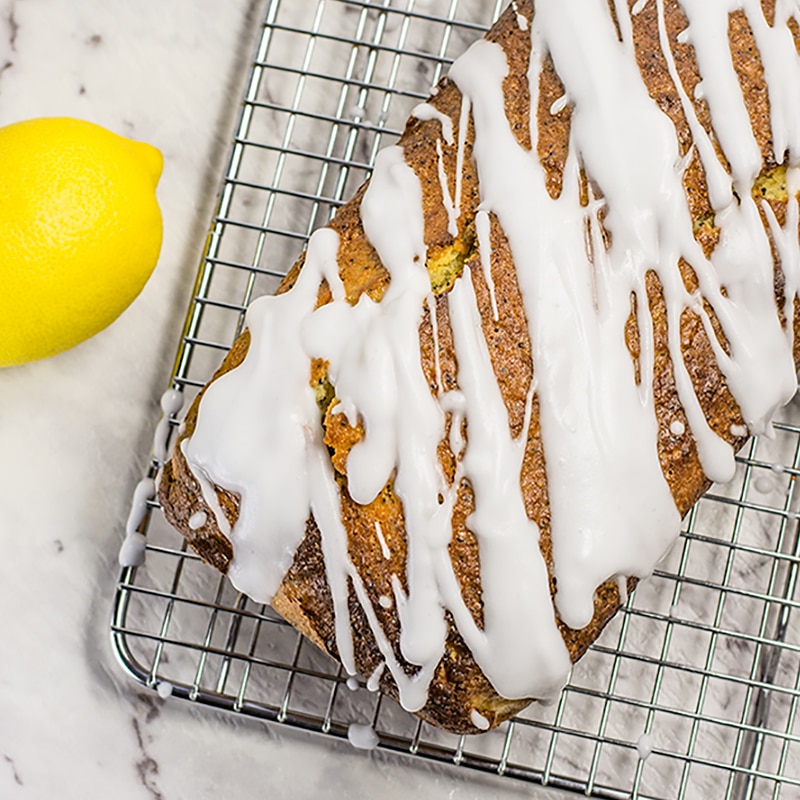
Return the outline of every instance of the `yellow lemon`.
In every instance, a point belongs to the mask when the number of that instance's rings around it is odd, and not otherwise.
[[[0,367],[37,360],[68,349],[102,330],[121,314],[140,292],[157,263],[162,241],[162,219],[155,192],[163,165],[161,153],[154,147],[119,136],[95,124],[71,118],[42,118],[12,124],[0,129]]]

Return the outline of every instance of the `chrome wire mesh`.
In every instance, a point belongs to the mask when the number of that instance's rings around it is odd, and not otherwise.
[[[714,490],[689,513],[681,539],[650,579],[641,585],[573,673],[569,684],[553,706],[536,706],[494,732],[476,737],[457,737],[432,729],[365,687],[348,682],[340,669],[265,607],[250,601],[188,551],[150,499],[141,529],[147,539],[146,564],[121,572],[113,610],[112,641],[122,665],[135,679],[163,694],[343,739],[351,722],[372,724],[384,749],[422,758],[600,798],[800,798],[800,636],[796,592],[800,554],[797,477],[800,472],[800,414],[793,403],[776,426],[774,438],[753,441],[739,457],[736,480]],[[186,408],[242,327],[244,309],[253,297],[273,291],[314,228],[324,223],[368,175],[378,149],[396,139],[412,106],[426,97],[453,58],[481,34],[501,10],[501,0],[308,0],[298,4],[269,0],[211,226],[178,352],[171,386],[184,392]],[[154,477],[160,465],[153,457],[148,475]],[[180,423],[174,415],[168,419],[172,434]]]

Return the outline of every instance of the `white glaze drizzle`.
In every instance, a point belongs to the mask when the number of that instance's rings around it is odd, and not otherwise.
[[[670,432],[673,436],[680,436],[684,435],[685,431],[685,427],[684,423],[679,420],[673,420],[670,424],[669,428]]]
[[[144,535],[138,531],[131,534],[126,535],[120,548],[118,557],[118,561],[121,567],[137,567],[143,565],[145,560],[146,546],[146,539]]]
[[[229,521],[222,508],[213,483],[207,476],[206,472],[197,464],[192,467],[192,473],[198,483],[203,500],[213,515],[217,527],[226,537],[230,537],[231,527]],[[193,463],[188,461],[187,448],[188,440],[183,440],[180,444],[180,449],[188,463]]]
[[[462,182],[464,159],[470,111],[469,98],[463,94],[461,105],[458,130],[457,151],[455,175],[455,194],[454,201],[457,214],[460,217],[462,186]]]
[[[638,756],[640,760],[646,760],[653,753],[653,736],[648,733],[643,733],[637,741],[636,746]]]
[[[378,691],[380,684],[380,680],[385,670],[386,664],[383,660],[373,672],[368,679],[366,685],[367,691],[374,692]]]
[[[468,435],[461,465],[475,495],[475,510],[467,522],[479,542],[484,623],[483,630],[479,629],[463,605],[455,602],[456,587],[451,587],[447,602],[459,630],[476,659],[499,692],[506,697],[530,696],[531,675],[535,674],[544,686],[558,686],[569,668],[569,659],[554,618],[546,567],[539,548],[539,531],[528,517],[520,490],[509,491],[508,481],[515,481],[518,488],[533,392],[529,391],[525,425],[518,439],[513,439],[509,430],[507,414],[494,374],[486,341],[483,336],[471,276],[467,271],[448,296],[457,361],[469,366],[457,373],[466,411]],[[454,486],[459,486],[461,476],[457,473]]]
[[[519,145],[505,119],[502,85],[507,69],[503,49],[484,40],[475,44],[451,69],[451,77],[472,100],[475,134],[474,156],[477,164],[482,206],[495,212],[511,246],[530,328],[545,453],[559,454],[546,460],[552,519],[554,567],[558,583],[557,606],[562,619],[573,628],[584,628],[593,614],[595,587],[615,574],[646,574],[671,541],[680,521],[656,455],[656,426],[649,383],[634,384],[632,363],[621,336],[630,308],[629,296],[636,286],[627,272],[613,269],[603,248],[595,249],[596,274],[602,274],[609,284],[599,287],[601,308],[597,311],[583,240],[585,213],[579,201],[576,156],[569,156],[561,198],[552,202],[546,188],[546,176],[536,157]],[[565,55],[554,43],[571,52],[597,46],[583,40],[574,42],[563,35],[563,15],[549,4],[539,4],[532,26],[536,36],[543,22],[560,30],[550,31],[551,53],[556,63]],[[576,102],[572,128],[608,126],[611,120],[582,120],[580,101],[600,90],[566,69],[575,89],[569,92]],[[597,7],[586,22],[573,22],[569,29],[588,31],[590,25],[612,25],[606,11],[601,15]],[[625,162],[621,152],[607,152],[603,155],[611,161]],[[618,87],[619,95],[642,90],[630,86]],[[569,369],[547,369],[547,364],[570,364]],[[642,527],[655,531],[652,537],[641,537]],[[583,502],[573,502],[577,490]]]
[[[732,448],[708,426],[680,350],[680,317],[686,308],[699,315],[751,433],[767,432],[773,412],[792,397],[796,382],[791,354],[793,301],[800,287],[797,192],[800,188],[800,115],[796,102],[798,57],[785,28],[793,6],[778,2],[774,27],[765,23],[757,0],[680,0],[690,25],[679,38],[695,48],[713,126],[732,172],[728,175],[680,82],[676,88],[695,143],[682,157],[673,126],[649,97],[636,66],[630,17],[647,5],[639,0],[630,12],[618,1],[619,38],[604,0],[538,0],[530,25],[532,48],[528,79],[534,124],[542,62],[550,54],[574,110],[561,197],[549,197],[534,138],[530,152],[520,146],[506,122],[501,86],[508,67],[501,47],[481,40],[453,65],[450,75],[461,91],[454,197],[440,176],[449,221],[460,218],[467,126],[472,113],[481,202],[476,224],[481,263],[497,317],[489,254],[489,213],[494,213],[510,243],[530,330],[537,381],[529,390],[523,433],[514,439],[490,360],[468,268],[447,296],[458,369],[458,391],[442,391],[436,310],[427,279],[420,184],[397,146],[381,152],[360,209],[365,232],[392,279],[380,304],[363,295],[353,307],[346,302],[336,263],[337,235],[326,228],[313,235],[299,279],[290,293],[256,301],[247,314],[252,343],[244,363],[212,384],[201,403],[196,431],[183,450],[209,508],[234,545],[232,580],[255,599],[268,602],[286,571],[311,511],[319,528],[334,607],[337,644],[345,670],[355,672],[347,599],[349,578],[406,708],[421,709],[446,637],[445,608],[497,692],[509,698],[552,695],[569,670],[569,659],[556,624],[536,527],[524,511],[519,478],[534,390],[538,397],[548,482],[558,613],[576,629],[591,620],[595,587],[614,578],[624,594],[625,576],[647,576],[679,530],[679,517],[659,464],[653,395],[654,343],[644,275],[654,269],[663,287],[677,391],[706,474],[716,480],[728,478],[735,467]],[[401,624],[400,652],[418,671],[410,676],[399,662],[347,552],[347,535],[340,518],[341,499],[324,444],[308,375],[309,357],[327,359],[339,410],[365,431],[347,458],[347,491],[357,503],[371,503],[390,478],[403,505],[408,553],[405,583],[392,576],[392,597]],[[762,164],[726,44],[728,13],[743,8],[760,47],[773,49],[764,62],[779,161],[786,151],[790,197],[783,227],[765,203],[766,232],[750,190]],[[448,552],[456,494],[463,479],[472,486],[476,509],[467,522],[479,546],[484,624],[478,627],[464,603]],[[722,239],[709,260],[695,241],[681,179],[692,157],[702,160]],[[431,393],[420,363],[418,329],[427,305],[435,340],[437,393]],[[771,237],[785,273],[787,325],[782,329],[773,305]],[[623,337],[634,294],[641,345],[638,383]],[[457,475],[449,484],[436,457],[448,414]],[[240,517],[231,531],[216,499],[215,484],[241,495]],[[580,204],[579,166],[603,192],[586,207]],[[689,294],[677,266],[683,257],[697,274],[701,292]],[[663,0],[655,0],[668,71],[678,75],[665,33]],[[718,344],[702,299],[710,303],[728,341],[730,355]],[[330,287],[334,301],[314,311],[321,281]],[[440,119],[445,142],[449,126],[439,115],[419,106],[414,114]]]
[[[156,490],[155,481],[151,478],[143,478],[137,484],[134,490],[131,506],[125,528],[126,534],[130,535],[136,532],[144,519],[147,511],[147,503],[155,496]]]
[[[458,217],[459,215],[449,189],[448,179],[444,165],[443,153],[440,140],[436,140],[437,158],[437,169],[442,195],[444,207],[448,216],[448,232],[454,237],[458,235]]]
[[[757,491],[763,494],[767,494],[771,492],[775,489],[775,483],[771,476],[761,475],[754,480],[754,486]]]
[[[442,379],[441,360],[439,349],[439,339],[438,320],[435,297],[432,292],[426,297],[426,302],[431,328],[431,332],[434,360],[434,372],[437,394],[441,395],[443,383]]]
[[[375,529],[377,537],[378,538],[382,553],[384,559],[389,559],[391,556],[391,551],[385,539],[380,522],[376,520],[375,523]]]
[[[628,598],[627,580],[624,575],[617,575],[616,578],[616,582],[619,595],[620,601],[623,605],[627,602]]]
[[[480,730],[488,730],[490,726],[489,721],[481,714],[477,710],[473,709],[470,715],[470,720],[474,727],[478,728]]]
[[[529,27],[529,22],[527,17],[519,11],[518,6],[516,0],[512,0],[511,5],[514,12],[516,21],[519,28],[523,31],[527,31]]]
[[[489,291],[493,320],[497,321],[499,317],[495,285],[492,273],[491,244],[491,232],[489,215],[484,209],[478,209],[475,218],[475,229],[478,242],[481,267]]]
[[[121,567],[136,567],[144,564],[146,548],[146,538],[139,530],[147,512],[148,502],[154,498],[156,493],[156,484],[152,478],[142,478],[135,487],[125,528],[125,535],[118,556],[118,561]]]
[[[157,683],[156,687],[156,691],[158,695],[162,700],[166,700],[168,698],[173,694],[174,688],[173,684],[168,681],[161,680]]]
[[[550,113],[554,116],[558,114],[568,106],[569,100],[568,96],[565,94],[563,94],[553,102],[550,108]]]
[[[318,407],[308,380],[308,364],[301,340],[301,325],[314,308],[321,279],[328,277],[336,298],[339,287],[336,257],[338,238],[333,231],[322,229],[309,242],[309,258],[318,269],[302,272],[293,290],[291,303],[276,297],[261,298],[246,320],[253,341],[284,339],[281,348],[254,348],[238,369],[223,376],[203,398],[204,413],[213,419],[232,415],[242,422],[224,436],[216,425],[198,425],[191,437],[181,442],[184,455],[200,485],[204,499],[222,531],[233,543],[234,553],[229,573],[235,584],[256,600],[269,601],[276,591],[303,536],[311,502],[307,456],[321,438]],[[216,499],[213,482],[244,497],[235,529],[231,529]],[[263,415],[263,409],[271,404],[290,410],[288,420],[281,416]],[[261,417],[261,422],[251,431],[246,421]],[[270,536],[260,536],[258,531],[270,531]],[[242,381],[250,388],[241,392]]]
[[[152,449],[154,459],[159,463],[163,463],[168,453],[167,443],[170,429],[170,417],[180,411],[184,401],[184,396],[182,392],[171,387],[161,396],[160,403],[162,415],[155,430]]]
[[[206,524],[207,518],[206,511],[200,510],[191,515],[188,521],[188,525],[191,530],[198,530]]]
[[[787,23],[792,13],[796,22],[800,22],[800,10],[795,2],[776,2],[774,24],[770,26],[764,16],[759,2],[747,1],[744,5],[747,18],[753,32],[762,62],[769,92],[773,148],[777,163],[783,163],[788,151],[797,154],[800,150],[800,104],[797,99],[800,83],[800,59]]]
[[[453,124],[451,118],[429,103],[421,103],[414,108],[411,113],[412,116],[422,121],[431,120],[436,120],[440,122],[443,137],[445,142],[449,145],[453,144],[454,140],[453,131]]]

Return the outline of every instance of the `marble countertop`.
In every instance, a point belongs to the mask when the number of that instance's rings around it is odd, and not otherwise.
[[[69,352],[35,364],[0,371],[0,527],[3,559],[0,563],[0,797],[51,800],[222,798],[405,797],[412,793],[429,798],[529,797],[535,789],[428,767],[237,719],[143,690],[124,677],[111,652],[108,629],[122,531],[134,486],[142,475],[210,215],[255,27],[264,9],[259,0],[77,0],[0,0],[0,125],[31,117],[61,115],[84,118],[161,148],[166,162],[158,193],[165,220],[165,238],[158,267],[138,300],[106,331]]]
[[[62,115],[86,119],[159,148],[165,157],[158,195],[164,218],[164,241],[157,269],[139,297],[111,327],[72,350],[41,362],[0,371],[0,800],[226,800],[341,798],[354,800],[416,796],[431,800],[560,799],[564,796],[529,785],[372,751],[166,697],[131,682],[112,653],[109,630],[113,598],[119,573],[118,556],[134,490],[145,472],[156,425],[213,210],[249,62],[267,0],[0,0],[0,126],[33,117]],[[722,665],[739,660],[735,638],[717,648]],[[692,619],[704,619],[705,608],[693,608],[689,592],[681,610]],[[306,11],[318,5],[310,0],[284,0],[284,7]],[[641,729],[634,726],[623,734],[635,744]],[[681,662],[680,640],[669,653]],[[666,597],[662,612],[674,613]]]

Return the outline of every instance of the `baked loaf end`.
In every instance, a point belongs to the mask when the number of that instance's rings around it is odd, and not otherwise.
[[[536,342],[511,240],[494,208],[485,211],[478,104],[465,104],[455,78],[444,78],[426,107],[412,115],[399,142],[405,161],[419,179],[426,262],[432,292],[419,317],[419,352],[423,374],[434,399],[462,391],[468,364],[459,363],[450,294],[469,274],[480,326],[513,441],[521,443],[519,483],[525,513],[536,524],[550,595],[558,594],[551,483],[554,455],[546,445],[545,387],[538,382]],[[663,19],[652,2],[625,21],[610,17],[620,38],[631,40],[644,89],[673,127],[682,171],[681,183],[697,249],[694,260],[678,257],[679,286],[655,265],[641,271],[641,286],[629,295],[627,321],[619,332],[626,348],[632,385],[652,384],[656,456],[679,517],[684,515],[711,483],[700,454],[687,392],[691,390],[711,434],[733,451],[743,446],[752,427],[718,362],[738,347],[726,334],[727,321],[708,298],[697,263],[717,252],[725,229],[709,191],[708,162],[699,156],[701,128],[716,164],[732,172],[708,102],[697,98],[700,78],[694,49],[681,34],[691,22],[678,2],[666,0]],[[347,457],[369,435],[362,418],[343,409],[328,359],[308,359],[308,380],[314,389],[324,445],[338,492],[349,560],[359,580],[347,577],[344,599],[352,633],[352,662],[360,675],[379,677],[381,690],[398,699],[398,673],[386,668],[388,646],[397,667],[410,677],[421,669],[404,657],[401,599],[409,593],[409,545],[405,513],[394,473],[371,501],[358,503],[350,495]],[[586,161],[574,161],[573,137],[580,137],[581,100],[564,88],[571,78],[555,70],[563,51],[534,20],[531,3],[523,0],[505,12],[485,39],[502,47],[508,69],[501,86],[507,127],[522,150],[535,152],[548,197],[554,204],[569,191],[578,191],[583,209],[601,204],[594,217],[587,210],[586,239],[596,264],[614,247],[613,197]],[[193,437],[207,388],[242,364],[253,342],[246,329],[187,413],[184,431],[161,475],[158,497],[167,517],[202,558],[224,573],[230,569],[234,551],[229,532],[241,513],[241,495],[211,479],[214,497],[205,492],[180,443]],[[446,610],[446,643],[429,679],[425,703],[414,711],[427,721],[459,734],[489,729],[525,708],[531,697],[503,698],[479,664],[450,608]],[[792,224],[791,161],[775,155],[767,86],[753,28],[742,10],[728,17],[730,50],[761,166],[751,185],[763,227],[774,236],[777,224],[785,231]],[[463,442],[471,443],[469,424],[448,408],[435,459],[453,498],[447,551],[464,605],[477,630],[487,625],[479,536],[472,530],[477,506],[475,486],[463,470]],[[294,627],[335,658],[343,658],[337,612],[320,526],[312,513],[271,603]],[[338,235],[338,270],[345,302],[354,307],[363,295],[379,304],[395,279],[364,230],[362,207],[369,182],[339,211],[328,227]],[[569,628],[557,607],[554,620],[571,662],[581,657],[619,608],[622,596],[635,587],[637,575],[606,575],[594,592],[594,614],[583,624]],[[783,327],[798,331],[797,298],[787,294],[787,278],[777,257],[772,272],[772,309]],[[289,273],[278,294],[292,291],[306,260],[305,254]],[[316,305],[335,304],[334,288],[322,279]],[[703,301],[685,304],[675,316],[673,299],[678,290]],[[205,523],[195,529],[188,521],[199,511],[206,511]],[[573,503],[590,502],[577,483]],[[671,43],[671,64],[661,46],[662,37]],[[791,346],[795,366],[800,355],[796,334]],[[540,3],[540,12],[552,16],[551,3]],[[695,98],[689,111],[680,93]],[[789,26],[800,49],[797,26]],[[533,66],[532,53],[545,53]],[[676,378],[676,352],[682,361]]]

